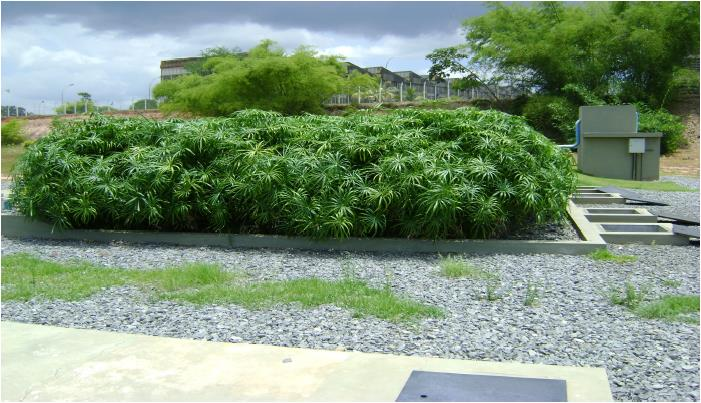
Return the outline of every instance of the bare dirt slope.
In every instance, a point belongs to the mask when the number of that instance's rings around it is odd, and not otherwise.
[[[29,139],[34,140],[45,135],[50,131],[50,127],[53,119],[71,120],[80,119],[86,119],[89,115],[69,115],[60,117],[54,116],[32,116],[25,118],[23,117],[19,118],[26,121],[23,129]],[[110,113],[107,115],[118,116],[143,116],[152,119],[164,119],[166,116],[162,113],[158,111],[148,111],[144,112],[138,111],[128,111],[126,112]],[[2,123],[14,118],[3,118]]]
[[[700,152],[699,141],[699,101],[698,94],[674,106],[671,111],[675,114],[681,116],[686,126],[685,136],[688,142],[688,147],[678,150],[675,154],[661,158],[660,165],[661,174],[670,175],[678,175],[699,177]]]

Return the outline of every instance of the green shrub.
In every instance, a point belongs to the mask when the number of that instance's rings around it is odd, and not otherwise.
[[[559,143],[567,143],[573,141],[575,136],[575,123],[577,119],[578,113],[577,107],[566,98],[557,96],[543,95],[534,95],[528,99],[523,107],[523,115],[531,126],[540,131],[548,137]]]
[[[678,149],[687,145],[687,141],[684,135],[684,125],[680,117],[672,114],[663,109],[653,110],[642,104],[637,104],[636,106],[639,113],[639,132],[659,132],[663,134],[661,141],[661,153],[666,156],[673,153]]]
[[[1,139],[1,143],[3,146],[8,145],[13,145],[22,144],[25,140],[25,136],[23,132],[24,121],[17,119],[13,119],[5,123],[2,124],[0,133]]]
[[[396,110],[380,115],[360,111],[347,117],[308,115],[287,118],[277,113],[254,110],[239,111],[226,118],[155,121],[142,118],[121,118],[93,115],[88,120],[63,122],[27,149],[17,164],[12,202],[25,215],[49,220],[59,227],[109,228],[206,231],[303,235],[321,238],[359,236],[438,238],[496,237],[526,223],[539,222],[564,217],[569,195],[575,190],[577,178],[568,156],[519,118],[496,111],[463,108],[455,110]]]

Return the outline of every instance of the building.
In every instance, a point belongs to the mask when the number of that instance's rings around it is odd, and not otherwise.
[[[203,57],[188,57],[184,58],[179,58],[161,61],[160,65],[161,75],[161,81],[172,79],[179,76],[183,75],[188,74],[186,67],[187,64],[203,60]]]

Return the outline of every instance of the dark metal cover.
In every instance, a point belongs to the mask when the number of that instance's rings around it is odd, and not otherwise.
[[[413,371],[396,401],[401,402],[455,402],[459,401],[470,402],[508,402],[528,402],[532,401],[551,402],[567,402],[566,381],[556,379],[529,378],[489,375],[460,374],[437,372]]]

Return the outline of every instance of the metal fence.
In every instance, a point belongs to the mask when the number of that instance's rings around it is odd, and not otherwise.
[[[328,105],[347,105],[353,103],[380,103],[403,102],[445,99],[451,98],[464,100],[491,99],[495,96],[499,99],[512,99],[520,95],[529,93],[525,90],[516,88],[512,86],[500,86],[496,85],[490,88],[482,87],[467,89],[458,89],[452,88],[449,82],[438,83],[427,81],[421,83],[386,83],[374,89],[365,89],[359,88],[352,93],[334,95],[324,103]]]

